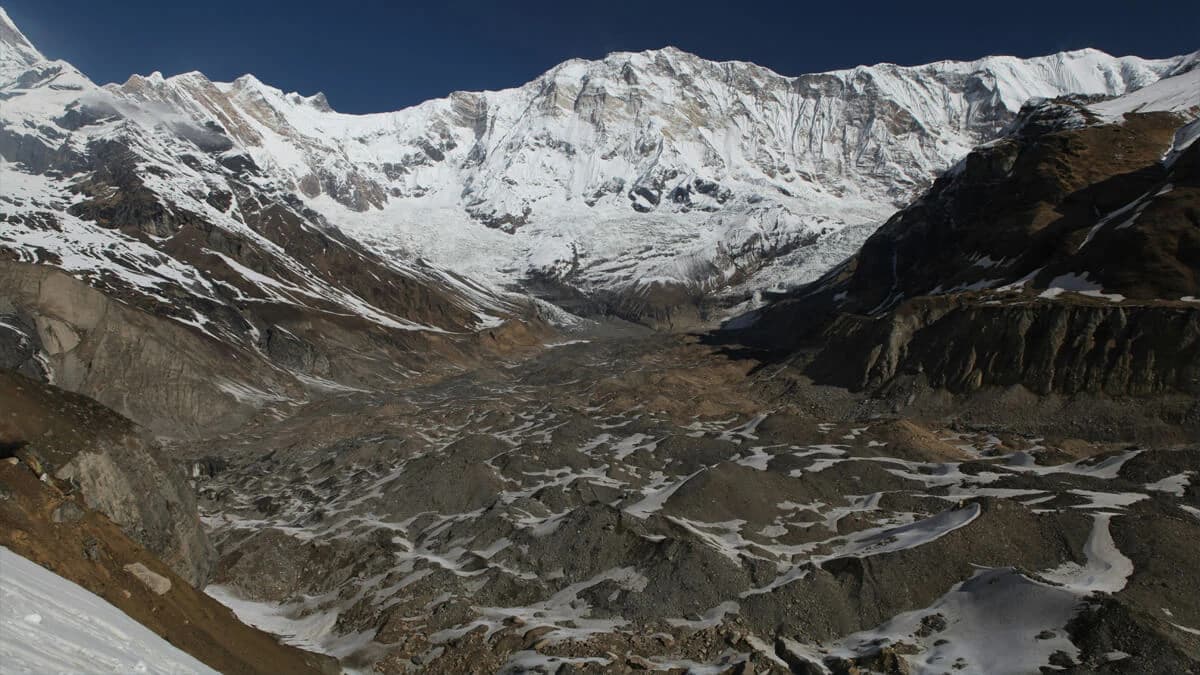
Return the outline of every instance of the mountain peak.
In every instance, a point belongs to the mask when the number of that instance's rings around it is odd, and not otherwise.
[[[1009,126],[1025,101],[1070,95],[1117,96],[1142,88],[1179,66],[1181,59],[1115,58],[1093,48],[1030,58],[1003,56],[911,66],[883,64],[790,77],[745,61],[714,62],[670,45],[640,52],[613,52],[598,60],[571,59],[524,85],[500,91],[459,92],[400,111],[365,115],[334,114],[323,95],[288,92],[247,73],[230,82],[211,82],[200,73],[141,77],[109,90],[132,101],[176,108],[200,129],[223,129],[228,139],[200,138],[202,148],[236,148],[272,183],[351,235],[403,249],[488,283],[514,288],[531,278],[551,278],[583,293],[623,293],[648,279],[661,286],[712,288],[741,284],[729,294],[790,285],[809,278],[811,270],[787,256],[811,240],[830,241],[829,257],[845,257],[848,248],[929,184],[930,178]],[[731,271],[744,261],[754,279],[731,282]],[[824,264],[824,248],[812,265]]]
[[[10,71],[23,69],[38,62],[46,60],[27,37],[23,34],[2,7],[0,7],[0,77],[5,80],[10,79]]]
[[[0,42],[22,47],[36,52],[36,50],[28,39],[19,29],[4,9],[0,6]]]

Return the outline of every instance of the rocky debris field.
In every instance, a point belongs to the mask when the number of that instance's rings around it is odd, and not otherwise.
[[[520,365],[502,363],[398,394],[343,392],[283,420],[268,414],[241,434],[172,448],[190,459],[205,525],[220,554],[209,593],[236,609],[240,617],[303,647],[338,656],[344,666],[388,672],[620,672],[638,670],[709,672],[1191,672],[1200,657],[1200,581],[1194,571],[1200,548],[1200,454],[1195,445],[1128,446],[1118,437],[1064,438],[1049,417],[1041,436],[929,417],[918,405],[897,415],[860,396],[813,384],[787,367],[728,358],[687,340],[658,336],[565,342]]]

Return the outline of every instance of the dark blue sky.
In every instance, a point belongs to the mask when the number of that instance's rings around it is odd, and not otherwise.
[[[1028,56],[1090,46],[1114,53],[1161,57],[1200,49],[1195,0],[1004,1],[990,0],[859,2],[845,0],[712,2],[707,0],[626,2],[619,0],[533,0],[523,3],[477,0],[292,2],[198,1],[0,0],[15,22],[48,57],[69,60],[97,82],[122,81],[131,73],[202,71],[214,80],[229,80],[250,71],[269,84],[307,94],[324,91],[335,108],[349,113],[392,110],[458,90],[497,89],[522,84],[569,57],[597,58],[616,50],[640,50],[672,45],[711,59],[752,61],[789,75],[884,61],[908,64],[1002,53]]]

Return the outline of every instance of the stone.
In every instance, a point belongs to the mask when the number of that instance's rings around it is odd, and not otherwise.
[[[170,591],[172,584],[168,578],[152,571],[142,563],[132,563],[124,566],[124,570],[132,575],[140,581],[150,590],[158,595],[163,595]]]
[[[101,551],[101,547],[98,541],[93,538],[89,538],[84,542],[82,551],[84,558],[94,562],[99,560]]]
[[[57,523],[69,523],[76,522],[83,518],[86,513],[72,500],[68,499],[61,504],[52,512],[51,517],[52,522]]]

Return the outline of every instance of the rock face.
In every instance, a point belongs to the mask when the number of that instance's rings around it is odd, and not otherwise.
[[[1067,99],[1029,106],[1001,140],[979,147],[946,173],[918,200],[892,217],[855,255],[817,281],[731,324],[733,334],[750,342],[786,351],[806,344],[817,348],[809,373],[820,380],[858,389],[881,387],[901,375],[920,375],[929,385],[961,393],[989,385],[1022,385],[1039,394],[1091,392],[1118,395],[1196,392],[1200,370],[1200,227],[1200,145],[1193,143],[1200,128],[1200,70],[1193,67],[1128,96],[1102,102]]]
[[[842,314],[822,335],[825,345],[815,358],[809,372],[819,379],[855,389],[876,389],[902,375],[921,375],[930,386],[958,393],[970,392],[985,386],[1021,385],[1038,394],[1096,392],[1117,396],[1140,396],[1172,392],[1200,394],[1200,310],[1183,306],[1157,307],[1072,303],[1038,300],[989,305],[942,298],[920,298],[877,318]]]
[[[417,281],[457,287],[432,268],[409,262],[419,256],[496,287],[513,285],[564,302],[579,294],[590,300],[573,308],[675,327],[707,320],[716,305],[742,299],[753,291],[811,280],[854,248],[870,230],[975,144],[995,137],[1029,97],[1124,94],[1181,68],[1185,58],[1152,61],[1086,50],[1024,60],[1002,57],[904,68],[889,64],[789,78],[746,62],[713,63],[675,49],[611,55],[600,61],[569,60],[522,87],[499,92],[459,93],[397,112],[358,116],[335,113],[323,97],[286,94],[247,75],[231,83],[213,83],[201,74],[133,76],[124,84],[98,88],[66,63],[45,60],[4,16],[4,112],[0,152],[10,163],[4,182],[14,187],[5,212],[18,211],[21,232],[6,237],[22,258],[80,264],[75,253],[107,240],[110,262],[162,277],[169,269],[145,263],[146,250],[84,222],[113,228],[175,258],[169,276],[189,278],[193,266],[222,269],[220,289],[239,299],[255,273],[277,279],[269,294],[307,303],[319,297],[340,313],[364,314],[362,303],[385,315],[445,328],[473,323],[469,313],[504,314],[484,292],[456,300],[462,311],[412,311],[426,302],[389,304],[395,293],[371,292],[372,277],[345,265],[331,269],[311,264],[291,243],[320,233],[346,247],[329,224],[374,245]],[[204,261],[152,238],[206,240]],[[73,246],[55,252],[44,250],[47,226],[74,234]],[[231,304],[198,281],[182,284],[208,302]],[[254,240],[263,235],[288,256]],[[247,245],[260,251],[238,256]]]
[[[24,368],[40,367],[56,385],[88,396],[146,424],[157,433],[176,436],[232,428],[252,415],[257,407],[270,401],[303,396],[303,389],[293,379],[271,367],[264,359],[245,358],[245,354],[182,325],[138,310],[50,266],[0,262],[0,292],[10,309],[1,315],[7,323],[25,326],[24,342],[41,346],[25,362]],[[238,383],[255,382],[253,388]],[[250,400],[257,393],[262,402]]]
[[[77,487],[87,506],[109,516],[129,537],[157,556],[191,584],[203,587],[215,562],[214,551],[201,526],[192,491],[179,466],[166,460],[157,446],[143,439],[133,423],[88,399],[0,369],[0,408],[6,413],[0,419],[0,447],[38,465],[40,472]]]

